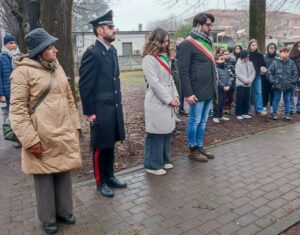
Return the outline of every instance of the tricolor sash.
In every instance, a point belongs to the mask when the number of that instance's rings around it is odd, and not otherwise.
[[[165,70],[170,74],[171,74],[170,63],[170,62],[167,56],[166,55],[162,55],[158,56],[154,55],[154,57]]]
[[[190,36],[186,38],[187,41],[191,43],[199,50],[203,53],[215,64],[215,62],[211,46],[206,42],[203,40],[199,38],[200,39],[194,39],[194,38]]]

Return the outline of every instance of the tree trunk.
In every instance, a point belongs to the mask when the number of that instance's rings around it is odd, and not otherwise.
[[[67,76],[70,78],[73,94],[75,94],[74,69],[74,58],[72,44],[72,10],[73,0],[40,0],[40,9],[41,23],[43,28],[52,35],[60,39],[58,41],[56,44],[58,51],[58,57],[59,61],[63,68]]]
[[[27,4],[27,0],[17,0],[16,2],[18,6],[16,9],[12,9],[12,12],[13,14],[16,18],[18,25],[19,30],[17,36],[17,42],[20,49],[23,53],[27,51],[27,48],[25,40],[26,28],[26,24],[27,16],[26,7],[23,7]]]
[[[260,51],[263,53],[265,52],[265,29],[266,9],[266,0],[250,0],[249,17],[249,39],[256,39],[258,42]]]
[[[30,1],[27,5],[28,18],[29,30],[30,31],[34,30],[33,29],[41,27],[40,22],[40,1],[38,0],[30,0]]]

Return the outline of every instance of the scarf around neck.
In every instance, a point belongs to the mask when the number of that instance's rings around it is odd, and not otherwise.
[[[8,50],[4,45],[1,50],[2,53],[8,55],[11,59],[12,68],[15,68],[15,64],[14,61],[16,57],[21,56],[21,53],[18,47],[14,50],[11,50],[13,51]]]
[[[52,72],[54,72],[56,69],[58,65],[57,61],[56,60],[51,62],[48,62],[42,59],[43,58],[38,58],[40,59],[38,60],[41,65],[45,68],[51,71]]]
[[[212,46],[212,42],[210,38],[209,39],[208,35],[203,32],[197,32],[199,31],[195,28],[192,28],[192,30],[190,34],[191,37],[195,39],[199,39],[198,38],[203,40],[210,45],[211,48]]]

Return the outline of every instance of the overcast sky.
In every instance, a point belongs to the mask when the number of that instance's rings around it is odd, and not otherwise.
[[[114,12],[114,22],[117,28],[122,31],[127,30],[137,30],[139,22],[143,24],[143,29],[145,30],[148,22],[166,18],[168,18],[172,15],[176,16],[176,17],[185,19],[186,18],[200,12],[204,10],[208,10],[213,8],[226,9],[246,9],[247,0],[207,0],[205,6],[201,6],[197,8],[192,7],[192,5],[188,5],[186,2],[194,3],[196,0],[181,0],[182,3],[174,6],[175,7],[162,6],[161,1],[157,0],[115,0],[111,7]],[[275,0],[267,0],[272,2]],[[226,5],[223,5],[225,1]],[[282,10],[288,10],[287,8]]]

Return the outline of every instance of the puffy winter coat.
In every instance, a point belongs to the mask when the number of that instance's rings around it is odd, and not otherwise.
[[[269,81],[274,85],[272,85],[273,89],[279,89],[283,91],[288,90],[286,89],[291,89],[295,87],[298,76],[298,73],[297,68],[295,62],[290,59],[288,59],[284,61],[279,59],[275,59],[270,66],[268,70],[268,77]]]
[[[51,75],[49,70],[44,67],[37,61],[26,58],[20,62],[16,62],[17,67],[11,75],[11,96],[10,119],[12,128],[22,144],[22,170],[28,174],[47,174],[67,171],[82,166],[78,130],[80,127],[80,122],[79,117],[68,81],[62,67],[59,64],[54,73],[55,77],[52,88],[46,97],[33,114],[29,115],[29,111],[34,105],[48,87]],[[38,159],[27,149],[39,142],[41,142],[43,150],[42,157]]]

